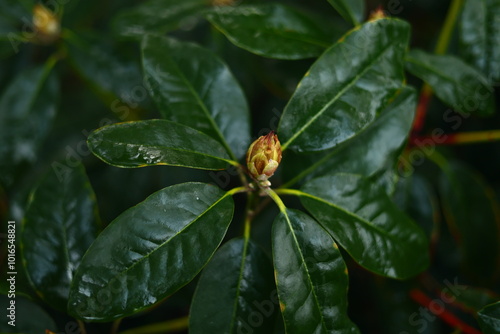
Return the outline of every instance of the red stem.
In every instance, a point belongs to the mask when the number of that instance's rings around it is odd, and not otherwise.
[[[466,334],[481,334],[481,332],[465,323],[460,319],[452,313],[445,308],[442,312],[436,313],[432,312],[431,304],[436,301],[429,297],[421,291],[417,289],[410,290],[410,296],[414,301],[423,306],[453,328],[459,329]]]
[[[412,133],[415,134],[419,133],[423,128],[429,104],[431,97],[431,90],[424,86],[420,95],[419,100],[416,111],[416,115],[413,124],[412,129]]]
[[[436,130],[440,130],[433,135],[427,136],[419,136],[414,134],[410,139],[409,145],[418,147],[420,146],[441,145],[466,144],[497,141],[500,140],[500,130],[481,131],[473,132],[465,132],[461,133],[445,134],[439,129]]]

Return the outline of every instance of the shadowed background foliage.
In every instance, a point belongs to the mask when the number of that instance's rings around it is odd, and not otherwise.
[[[44,91],[33,102],[39,111],[18,121],[30,123],[26,129],[0,124],[0,150],[21,152],[19,163],[0,162],[0,212],[3,230],[6,220],[15,220],[19,225],[25,217],[26,203],[32,190],[50,169],[62,173],[83,163],[96,199],[102,226],[106,226],[124,211],[142,201],[154,192],[171,185],[191,181],[223,184],[226,190],[238,184],[238,177],[227,178],[226,174],[167,166],[138,169],[123,169],[104,164],[89,151],[86,140],[90,133],[101,126],[122,121],[143,120],[161,117],[161,111],[148,95],[149,84],[143,79],[140,42],[143,33],[129,27],[125,11],[142,1],[66,0],[61,24],[63,40],[45,45],[8,39],[9,32],[22,30],[32,15],[21,5],[30,1],[0,0],[0,92],[12,90],[18,93],[10,100],[0,102],[0,122],[4,122],[4,116],[30,93],[29,83],[44,75],[48,63],[56,69],[47,76]],[[400,281],[376,275],[364,269],[341,250],[349,272],[349,316],[362,333],[450,333],[463,324],[471,327],[464,333],[479,333],[476,311],[500,298],[498,267],[487,267],[475,262],[478,257],[487,257],[486,263],[499,257],[497,248],[485,253],[480,250],[489,240],[473,240],[458,247],[446,222],[449,217],[455,218],[453,226],[464,226],[466,233],[482,228],[485,220],[497,221],[490,244],[498,243],[500,186],[500,145],[499,141],[439,148],[440,155],[451,160],[430,162],[426,159],[416,167],[411,183],[402,176],[392,197],[425,231],[431,242],[431,266],[417,277]],[[262,57],[234,45],[212,24],[201,16],[193,16],[168,33],[169,37],[195,42],[212,51],[225,61],[241,86],[249,105],[252,139],[277,128],[282,111],[302,78],[316,58],[285,60]],[[411,49],[434,50],[451,1],[412,0],[386,1],[368,0],[366,4],[365,17],[380,6],[392,16],[407,20],[411,25]],[[445,133],[498,130],[500,123],[499,112],[484,118],[475,115],[465,118],[451,111],[445,103],[433,97],[429,103],[426,121],[420,134],[430,133],[435,129],[442,129]],[[17,278],[19,320],[31,317],[52,325],[55,332],[77,333],[75,320],[53,305],[47,305],[33,291],[26,277],[20,274]],[[125,319],[120,326],[120,332],[149,324],[184,318],[188,313],[199,276],[160,304]],[[353,26],[344,20],[327,1],[288,0],[274,2],[287,4],[322,21],[321,30],[331,44]],[[271,252],[270,228],[278,209],[272,205],[261,212],[253,227],[253,239],[269,256]],[[437,310],[437,316],[424,309],[433,300],[442,300],[441,290],[447,286],[458,302],[446,305],[446,311]],[[457,28],[451,36],[448,54],[463,55]],[[109,333],[111,324],[88,324],[87,333]],[[277,184],[286,183],[294,174],[283,168],[274,178]],[[242,218],[244,202],[242,197],[235,197],[235,221]],[[25,145],[15,146],[9,138],[24,131],[26,135]],[[409,68],[408,83],[420,88],[423,81]],[[240,236],[240,227],[232,223],[225,240]],[[472,257],[468,261],[460,257],[461,247],[467,248]],[[294,157],[290,151],[289,159],[308,165],[310,160]],[[285,202],[291,206],[302,206],[298,200],[291,198]],[[36,65],[39,70],[25,73],[19,79],[19,73]],[[7,251],[3,249],[1,258],[3,271]],[[259,4],[267,1],[243,1],[244,4]],[[320,48],[310,56],[317,57],[323,52]],[[187,333],[181,320],[179,333]],[[277,324],[276,334],[283,330]],[[447,171],[443,178],[439,169]],[[31,296],[33,302],[20,295]],[[13,80],[20,80],[13,88]],[[494,93],[498,105],[498,91]],[[2,286],[6,282],[2,273]]]

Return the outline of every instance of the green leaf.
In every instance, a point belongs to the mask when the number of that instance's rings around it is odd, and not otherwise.
[[[243,92],[225,64],[214,54],[210,51],[194,44],[181,42],[166,37],[148,36],[143,40],[142,49],[144,74],[152,90],[152,96],[165,118],[189,126],[207,134],[221,142],[226,148],[233,159],[243,156],[250,143],[249,116],[247,103]]]
[[[39,185],[31,195],[23,223],[21,238],[21,244],[23,263],[33,288],[46,303],[65,313],[71,283],[74,273],[86,251],[97,235],[99,218],[93,190],[82,166],[78,165],[70,170],[62,177],[53,169],[44,177]]]
[[[394,198],[395,202],[401,210],[405,212],[425,231],[428,238],[437,237],[439,226],[440,209],[436,194],[430,184],[421,176],[414,173],[410,176],[402,177],[398,182]]]
[[[405,144],[411,128],[416,106],[416,91],[410,87],[404,87],[390,103],[384,106],[374,122],[358,133],[351,139],[328,151],[311,154],[289,154],[286,161],[293,157],[293,162],[283,166],[292,166],[294,171],[303,170],[288,182],[292,184],[302,179],[307,180],[319,176],[330,175],[341,172],[347,172],[359,174],[367,177],[393,170],[402,149]]]
[[[232,239],[221,247],[204,270],[200,278],[193,300],[190,313],[190,333],[215,334],[225,333],[232,334],[256,331],[264,333],[271,333],[274,325],[274,315],[280,312],[275,288],[273,284],[273,272],[271,264],[267,256],[256,244],[249,239]]]
[[[482,330],[484,334],[496,334],[500,333],[500,301],[490,305],[484,308],[478,312],[478,320]]]
[[[463,11],[460,19],[459,34],[461,45],[461,53],[466,61],[482,71],[482,73],[495,81],[500,81],[500,0],[464,0]]]
[[[27,18],[31,18],[33,8],[35,4],[35,0],[4,0],[0,2],[0,11],[2,15],[10,19],[15,19],[19,23],[24,23]]]
[[[56,331],[57,327],[53,319],[39,306],[34,302],[26,298],[16,294],[14,299],[7,298],[7,296],[0,296],[0,306],[3,312],[2,320],[0,322],[0,333],[12,333],[35,334],[45,333],[45,329]],[[6,310],[10,305],[10,301],[15,301],[15,327],[8,324],[11,318],[6,317],[11,312]]]
[[[455,292],[453,289],[446,289],[457,299],[454,304],[459,304],[462,308],[466,310],[470,310],[476,312],[480,311],[484,307],[497,301],[498,297],[495,293],[489,290],[482,288],[478,288],[470,286],[461,286],[459,290]]]
[[[315,151],[329,149],[350,138],[367,126],[375,119],[377,111],[394,95],[396,89],[400,88],[404,79],[403,60],[409,37],[409,25],[403,21],[392,19],[383,19],[369,22],[351,31],[337,43],[326,51],[312,66],[301,81],[285,109],[278,130],[284,149],[289,147],[298,151]]]
[[[406,61],[406,68],[413,74],[418,77],[431,86],[437,97],[457,111],[467,114],[476,112],[482,115],[489,115],[494,113],[494,108],[493,89],[489,83],[487,78],[479,71],[467,64],[457,57],[448,55],[433,55],[420,50],[413,50],[408,53]]]
[[[9,85],[0,97],[0,182],[7,186],[13,183],[16,170],[21,164],[36,162],[38,150],[49,131],[55,116],[59,95],[57,76],[49,74],[54,64],[50,61],[43,67],[38,67],[20,72]]]
[[[211,258],[224,237],[233,215],[234,204],[229,194],[211,185],[199,183],[184,183],[165,188],[153,194],[144,201],[121,214],[101,233],[86,253],[73,280],[68,307],[71,314],[77,318],[89,321],[109,321],[136,313],[160,301],[175,292],[193,279]]]
[[[149,101],[147,90],[143,81],[140,64],[132,61],[123,59],[114,55],[109,46],[94,38],[83,38],[67,31],[65,40],[68,52],[68,58],[71,63],[78,73],[115,113],[121,112],[117,115],[121,120],[129,119],[131,111],[139,106],[147,106]]]
[[[459,162],[451,162],[443,160],[440,165],[443,172],[439,184],[441,198],[443,205],[444,216],[452,233],[460,246],[463,267],[469,275],[480,282],[493,282],[500,273],[498,263],[500,263],[500,245],[498,241],[498,236],[500,232],[500,218],[497,214],[498,204],[495,199],[494,194],[487,184],[470,169]]]
[[[184,26],[191,26],[196,19],[197,15],[209,5],[209,0],[185,0],[181,1],[175,0],[149,0],[134,7],[125,9],[119,12],[112,20],[112,30],[118,35],[140,39],[145,35],[150,33],[155,34],[162,35],[169,31],[178,29]]]
[[[9,38],[14,38],[14,36],[18,36],[20,35],[18,30],[14,24],[8,19],[1,14],[0,15],[0,41],[5,41],[5,42],[9,41]],[[4,43],[8,45],[11,43]]]
[[[307,183],[302,189],[304,193],[300,200],[306,208],[347,252],[362,266],[378,274],[390,277],[403,279],[408,278],[422,271],[427,267],[429,262],[428,249],[428,241],[423,232],[416,224],[394,205],[381,186],[370,183],[368,179],[352,174],[337,174],[318,178]]]
[[[272,235],[275,276],[282,313],[285,323],[286,333],[290,334],[315,333],[359,333],[358,329],[350,320],[347,315],[347,299],[348,279],[347,268],[333,239],[309,216],[301,211],[289,209],[278,215],[273,224]]]
[[[314,57],[320,55],[326,48],[332,44],[332,38],[325,34],[317,22],[303,13],[288,6],[276,3],[267,3],[252,5],[242,5],[235,7],[220,7],[208,12],[207,19],[228,38],[231,42],[237,46],[261,56],[280,59],[300,59]]]
[[[170,165],[212,170],[225,169],[230,161],[225,149],[220,143],[208,136],[187,126],[165,120],[148,120],[142,121],[119,123],[103,127],[90,134],[88,138],[88,146],[95,155],[108,164],[119,167],[130,168],[158,165]]]
[[[365,9],[365,5],[364,0],[327,0],[338,12],[345,20],[350,22],[354,25],[358,25],[362,21],[363,21]]]

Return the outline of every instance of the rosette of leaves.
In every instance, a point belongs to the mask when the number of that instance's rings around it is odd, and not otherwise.
[[[152,87],[151,95],[165,119],[146,120],[114,124],[98,129],[89,136],[88,143],[93,153],[103,161],[114,166],[128,168],[168,165],[220,171],[233,165],[238,170],[242,186],[227,190],[204,183],[183,183],[162,189],[116,218],[96,239],[83,258],[72,282],[68,307],[73,316],[86,321],[107,321],[134,314],[159,302],[189,282],[204,268],[191,307],[190,326],[192,333],[233,333],[255,327],[261,332],[272,332],[276,321],[275,315],[281,313],[287,333],[357,333],[357,327],[347,316],[348,273],[339,246],[362,266],[380,275],[402,279],[413,276],[426,268],[428,261],[426,237],[417,225],[391,202],[380,176],[390,171],[409,131],[416,99],[414,90],[404,86],[404,60],[409,37],[409,25],[401,20],[383,19],[368,22],[349,32],[338,42],[333,44],[316,60],[302,80],[287,105],[277,130],[283,147],[282,167],[287,165],[287,151],[310,152],[321,156],[307,169],[307,176],[299,169],[289,184],[264,190],[274,200],[280,209],[272,228],[272,259],[251,239],[252,211],[265,199],[252,187],[240,160],[250,143],[249,113],[244,93],[223,61],[206,48],[167,37],[146,36],[141,43],[144,75]],[[249,203],[243,236],[221,244],[233,217],[234,204],[232,197],[245,192]],[[294,195],[300,197],[304,210],[285,206],[280,195]],[[323,169],[339,155],[357,168]],[[380,147],[366,147],[367,139],[378,137]],[[371,44],[359,53],[359,40],[370,40]],[[355,150],[365,150],[370,155],[358,156]],[[301,188],[292,188],[302,180]]]
[[[117,217],[101,232],[94,194],[81,165],[64,174],[49,173],[31,193],[21,235],[22,259],[27,278],[35,293],[49,305],[82,321],[108,322],[130,316],[157,305],[200,275],[190,309],[189,326],[192,333],[352,333],[360,332],[348,316],[348,272],[345,260],[347,256],[369,272],[393,279],[408,279],[423,271],[429,265],[428,242],[425,233],[391,200],[395,186],[397,162],[410,134],[417,101],[415,89],[406,85],[405,69],[431,86],[437,98],[463,114],[492,115],[494,107],[491,85],[484,75],[495,68],[496,43],[482,45],[488,52],[474,52],[472,35],[493,41],[495,20],[482,9],[497,9],[494,1],[481,1],[481,7],[474,7],[470,0],[464,8],[461,41],[466,47],[467,63],[452,55],[433,55],[417,50],[408,51],[410,25],[403,20],[383,18],[364,22],[364,1],[328,0],[342,17],[356,26],[337,40],[329,26],[315,16],[278,3],[213,7],[205,0],[178,1],[151,0],[117,14],[111,25],[118,36],[141,40],[142,73],[151,98],[163,118],[113,124],[96,130],[88,138],[88,145],[93,154],[109,165],[124,168],[152,168],[160,164],[211,171],[236,170],[239,186],[233,188],[198,182],[181,183],[159,190]],[[130,91],[129,80],[109,80],[113,73],[125,73],[135,78],[141,72],[136,68],[122,65],[98,47],[91,47],[70,31],[62,29],[64,51],[49,58],[45,65],[23,71],[0,96],[0,138],[6,143],[0,151],[1,184],[10,186],[19,167],[34,163],[38,149],[53,120],[60,89],[54,67],[64,53],[72,65],[113,107],[114,97]],[[233,44],[258,56],[286,60],[316,58],[288,101],[277,128],[283,156],[270,188],[254,184],[244,165],[244,155],[252,141],[250,112],[244,93],[226,63],[206,47],[164,36],[169,32],[204,17]],[[485,246],[491,254],[498,254],[494,204],[481,182],[465,167],[441,161],[442,177],[440,188],[450,224],[458,231],[463,245],[464,267],[480,276],[493,277],[498,256],[485,257],[476,245]],[[260,208],[272,203],[279,209],[269,236],[273,248],[270,257],[252,236]],[[493,304],[479,312],[481,324],[487,330],[498,327],[498,306]],[[233,196],[239,196],[248,203],[242,215],[235,215]],[[225,241],[230,225],[242,225],[241,236]],[[416,212],[424,192],[417,192],[408,206]],[[484,22],[482,30],[470,23],[478,16]],[[462,210],[470,202],[476,203],[482,210]],[[481,221],[484,228],[478,229],[468,222]],[[40,314],[47,326],[53,326],[45,314]],[[26,116],[36,121],[22,122]],[[287,201],[289,195],[300,201]],[[38,309],[29,301],[30,309]]]

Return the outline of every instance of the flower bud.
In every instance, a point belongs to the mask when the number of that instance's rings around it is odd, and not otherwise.
[[[58,16],[44,6],[40,4],[36,4],[33,9],[33,23],[35,30],[37,34],[37,41],[42,44],[51,44],[59,38],[61,31],[60,20]]]
[[[375,21],[373,20],[383,19],[387,17],[386,12],[384,11],[382,6],[379,6],[378,8],[371,12],[370,16],[369,17],[369,21]]]
[[[272,176],[278,167],[282,157],[281,145],[276,134],[272,130],[268,135],[260,137],[252,143],[247,152],[246,159],[248,170],[252,178],[259,182],[261,186],[269,187],[270,185],[268,178]]]

